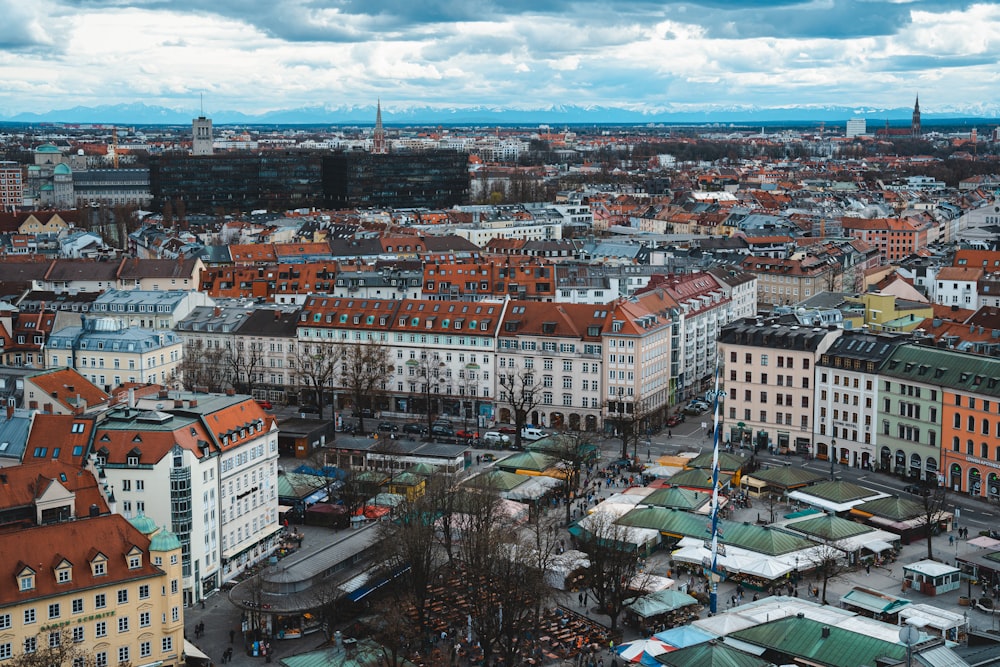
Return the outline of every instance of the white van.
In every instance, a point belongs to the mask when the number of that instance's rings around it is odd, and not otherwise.
[[[534,428],[526,427],[521,430],[521,437],[523,440],[534,441],[547,437],[547,433],[540,429]]]

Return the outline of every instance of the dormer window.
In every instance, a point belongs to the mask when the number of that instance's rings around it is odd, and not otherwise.
[[[128,556],[128,569],[133,570],[140,569],[142,566],[142,558],[141,551],[137,548],[132,551]]]
[[[93,576],[105,576],[107,573],[106,564],[106,558],[101,554],[98,558],[91,562]]]
[[[35,571],[26,566],[18,575],[18,586],[20,591],[27,591],[34,590],[35,586]]]

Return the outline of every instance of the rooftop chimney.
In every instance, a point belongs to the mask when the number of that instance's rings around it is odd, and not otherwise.
[[[7,405],[6,409],[7,419],[9,420],[13,418],[15,410],[15,407],[12,405]]]

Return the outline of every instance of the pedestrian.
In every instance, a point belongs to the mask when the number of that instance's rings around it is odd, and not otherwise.
[[[870,576],[871,564],[870,562],[866,562],[866,576]]]
[[[236,630],[230,629],[229,634],[229,643],[232,644],[234,643],[235,631]]]
[[[583,606],[583,592],[581,591],[578,595],[578,604],[581,606]]]
[[[954,537],[953,535],[949,535],[949,544],[952,545],[954,544]],[[961,531],[960,533],[960,538],[961,536]]]
[[[589,601],[589,593],[590,592],[586,591],[584,592],[583,605],[587,605]]]

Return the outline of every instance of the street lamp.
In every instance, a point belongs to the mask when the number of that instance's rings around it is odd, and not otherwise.
[[[830,480],[833,481],[835,472],[835,461],[836,439],[832,438],[829,452],[830,464]]]

